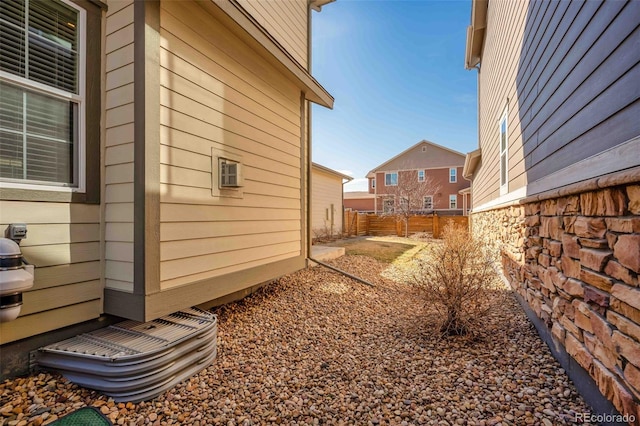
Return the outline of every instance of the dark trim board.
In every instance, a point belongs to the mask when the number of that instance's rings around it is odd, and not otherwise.
[[[594,414],[599,415],[620,415],[611,402],[603,396],[595,382],[586,370],[581,366],[568,354],[563,345],[558,342],[553,336],[545,324],[535,313],[521,296],[514,291],[514,295],[522,307],[529,320],[535,327],[541,339],[549,348],[552,354],[564,369],[578,391],[587,404],[591,407]],[[626,425],[626,423],[619,423],[603,422],[602,425],[609,426]]]
[[[104,307],[105,312],[112,315],[116,315],[144,322],[175,312],[190,306],[206,304],[226,296],[273,280],[306,267],[305,256],[301,255],[295,257],[236,272],[175,287],[147,295],[123,292],[111,289],[105,289]]]
[[[306,264],[305,256],[301,255],[295,257],[232,273],[164,290],[160,292],[146,296],[145,321],[163,316],[187,307],[202,304],[250,287],[270,281],[304,268]]]
[[[134,221],[134,293],[141,296],[160,290],[160,269],[159,248],[160,198],[159,194],[160,178],[160,153],[159,96],[160,4],[159,0],[134,0],[134,104]],[[144,310],[140,315],[145,316]]]

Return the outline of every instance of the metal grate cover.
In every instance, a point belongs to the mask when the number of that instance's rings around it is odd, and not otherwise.
[[[216,355],[217,319],[214,314],[194,307],[145,323],[129,320],[44,347],[39,349],[37,361],[40,366],[58,370],[71,381],[82,386],[98,390],[114,398],[117,402],[126,401],[136,402],[152,398],[211,364]]]

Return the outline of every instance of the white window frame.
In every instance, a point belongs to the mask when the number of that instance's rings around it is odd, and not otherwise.
[[[398,182],[398,172],[386,172],[385,175],[385,186],[397,186]],[[392,183],[388,184],[387,181],[387,176],[392,176],[394,175],[396,176],[395,181],[395,183]]]
[[[449,183],[456,183],[457,181],[457,168],[453,167],[451,168],[449,168]]]
[[[371,179],[371,187],[373,190],[376,186],[376,177],[375,177]]]
[[[450,194],[449,199],[449,209],[453,210],[458,209],[457,194]]]
[[[86,193],[86,34],[87,30],[86,23],[86,10],[68,0],[56,0],[78,11],[78,32],[79,36],[78,57],[78,94],[71,93],[51,86],[0,70],[0,81],[15,85],[27,90],[38,92],[48,96],[76,103],[78,108],[78,119],[76,131],[77,143],[74,147],[78,153],[73,165],[73,174],[77,176],[73,184],[32,183],[24,180],[4,178],[0,179],[0,188],[9,188],[63,192],[71,192]],[[24,51],[27,56],[29,51]]]
[[[433,196],[431,195],[425,195],[423,201],[423,209],[426,210],[433,210]],[[427,199],[429,199],[429,203],[430,207],[428,207],[426,206],[427,202]]]
[[[426,177],[425,170],[418,170],[418,182],[424,182]]]
[[[500,195],[504,195],[508,193],[508,186],[509,180],[508,171],[509,167],[508,148],[509,144],[508,135],[508,106],[505,106],[504,111],[499,121],[499,133],[498,148],[499,154],[498,158],[499,164],[499,173]],[[503,142],[503,134],[504,136],[504,145]],[[504,183],[503,180],[503,175],[504,177]]]

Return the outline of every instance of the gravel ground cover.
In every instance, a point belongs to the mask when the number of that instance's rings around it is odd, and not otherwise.
[[[0,425],[46,424],[84,405],[98,406],[117,425],[170,424],[217,425],[299,424],[330,425],[549,425],[573,424],[577,413],[588,413],[588,409],[563,371],[537,336],[516,302],[508,293],[499,297],[501,305],[491,317],[485,334],[474,341],[458,338],[442,338],[432,331],[431,312],[423,294],[404,282],[396,282],[386,265],[366,256],[346,256],[331,263],[374,283],[377,287],[369,287],[321,267],[305,270],[283,278],[242,301],[219,308],[218,358],[209,368],[151,402],[119,404],[93,391],[79,388],[58,375],[47,373],[0,383]]]

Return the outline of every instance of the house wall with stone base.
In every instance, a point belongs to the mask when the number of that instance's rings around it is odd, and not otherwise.
[[[636,171],[580,183],[564,189],[521,200],[517,205],[473,213],[471,223],[472,233],[485,242],[502,266],[504,274],[514,289],[546,325],[557,344],[561,344],[572,358],[589,373],[604,396],[623,414],[635,416],[635,422],[640,422],[640,292],[638,276],[640,270],[640,172]]]

